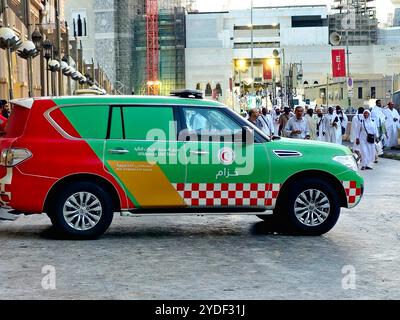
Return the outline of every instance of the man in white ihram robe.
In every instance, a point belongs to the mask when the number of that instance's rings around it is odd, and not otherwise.
[[[387,132],[387,136],[388,138],[385,143],[385,146],[389,148],[393,148],[397,146],[398,144],[398,134],[400,126],[399,125],[399,121],[400,117],[398,111],[394,108],[394,104],[391,102],[389,102],[388,107],[383,110],[383,112],[386,116],[386,120],[385,124]]]
[[[328,107],[328,112],[325,116],[325,128],[326,130],[325,141],[330,143],[334,143],[336,144],[338,140],[338,136],[341,135],[341,124],[339,118],[333,108],[334,107]]]
[[[350,142],[353,143],[353,149],[352,147],[353,152],[354,152],[360,156],[361,156],[360,149],[360,145],[357,145],[356,142],[357,136],[361,129],[361,125],[364,117],[363,114],[365,109],[362,107],[358,109],[358,113],[354,116],[352,120],[350,138]]]
[[[362,166],[361,171],[366,169],[372,170],[371,164],[373,163],[376,157],[376,152],[375,143],[371,143],[367,141],[368,134],[373,134],[375,139],[379,138],[378,137],[378,130],[376,125],[372,119],[371,114],[369,110],[365,110],[363,114],[364,116],[361,124],[360,125],[360,129],[357,133],[356,144],[360,146],[361,156],[361,164]]]

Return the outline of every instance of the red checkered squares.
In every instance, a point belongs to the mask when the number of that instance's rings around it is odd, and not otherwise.
[[[209,183],[211,184],[203,183],[177,183],[179,184],[172,184],[188,206],[206,206],[210,207],[215,206],[260,206],[274,209],[280,188],[280,184],[234,183],[231,184],[227,183]]]
[[[348,202],[348,208],[352,208],[356,206],[360,200],[362,195],[362,191],[360,187],[358,189],[356,181],[344,181],[342,182],[344,187]]]

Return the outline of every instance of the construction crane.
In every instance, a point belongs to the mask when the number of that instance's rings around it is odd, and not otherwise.
[[[147,75],[147,95],[158,95],[160,90],[159,72],[159,68],[158,64],[159,60],[159,48],[158,7],[158,0],[146,0],[146,29],[147,51],[146,67]]]

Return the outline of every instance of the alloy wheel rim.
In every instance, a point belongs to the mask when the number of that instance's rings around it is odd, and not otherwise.
[[[296,198],[294,206],[294,210],[296,218],[304,225],[311,227],[315,227],[320,225],[324,223],[327,219],[329,215],[331,206],[329,199],[322,191],[314,189],[309,189],[304,191]]]
[[[75,230],[80,231],[84,231],[89,230],[95,227],[99,222],[101,218],[103,212],[101,203],[96,196],[89,192],[79,192],[70,196],[65,202],[63,208],[63,215],[66,222],[69,226]]]

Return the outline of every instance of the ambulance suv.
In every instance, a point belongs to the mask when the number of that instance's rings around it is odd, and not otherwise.
[[[249,122],[219,102],[203,100],[197,95],[182,91],[171,97],[124,96],[81,96],[25,99],[12,101],[12,113],[0,142],[0,204],[2,208],[25,214],[47,214],[60,235],[76,239],[93,239],[103,234],[111,224],[115,211],[127,216],[161,214],[253,214],[266,221],[279,222],[289,233],[305,235],[321,235],[332,229],[338,220],[341,208],[353,208],[360,202],[364,186],[353,155],[347,147],[319,142],[267,137]]]

